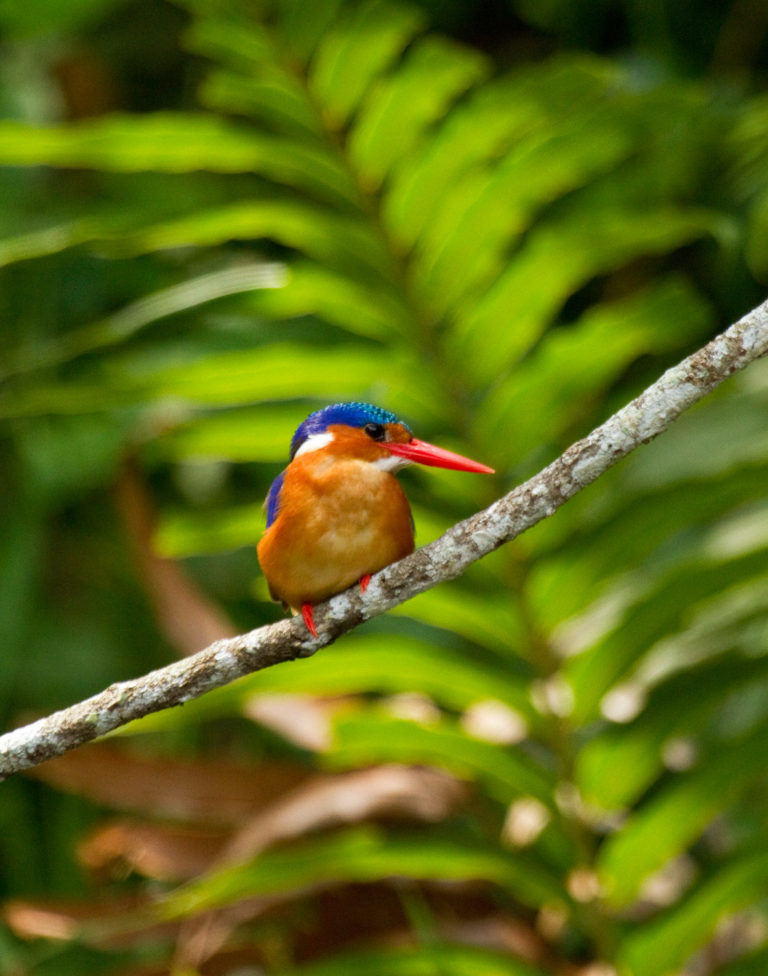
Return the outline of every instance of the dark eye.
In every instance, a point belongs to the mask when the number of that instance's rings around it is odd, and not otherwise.
[[[373,422],[369,422],[363,428],[364,432],[372,439],[375,441],[384,441],[386,438],[386,431],[383,425]]]

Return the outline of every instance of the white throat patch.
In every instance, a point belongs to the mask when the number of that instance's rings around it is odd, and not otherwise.
[[[294,458],[299,456],[322,448],[333,442],[334,436],[331,432],[326,432],[309,435],[304,442],[296,452]]]
[[[394,472],[402,468],[411,464],[412,462],[402,457],[392,454],[388,456],[380,458],[372,462],[373,466],[386,472]]]

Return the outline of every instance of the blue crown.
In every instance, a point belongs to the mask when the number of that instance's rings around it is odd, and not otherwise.
[[[364,402],[348,402],[332,404],[312,413],[302,422],[293,435],[290,450],[290,460],[295,457],[296,453],[309,436],[325,432],[330,425],[341,424],[353,427],[362,427],[369,423],[385,424],[390,423],[403,423],[395,414],[382,408]]]

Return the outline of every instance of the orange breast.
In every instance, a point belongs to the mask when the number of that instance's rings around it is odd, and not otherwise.
[[[278,515],[258,545],[258,557],[273,596],[296,610],[306,603],[314,604],[346,589],[367,573],[372,573],[414,551],[414,540],[409,504],[395,477],[365,461],[331,456],[317,450],[296,458],[287,469],[281,493],[281,503]]]

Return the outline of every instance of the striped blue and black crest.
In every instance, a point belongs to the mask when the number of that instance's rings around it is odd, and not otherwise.
[[[292,460],[303,443],[312,435],[324,433],[330,425],[340,424],[355,427],[362,427],[371,422],[379,424],[403,423],[395,414],[382,408],[364,402],[349,402],[332,404],[310,414],[296,430],[291,441],[290,458]]]

